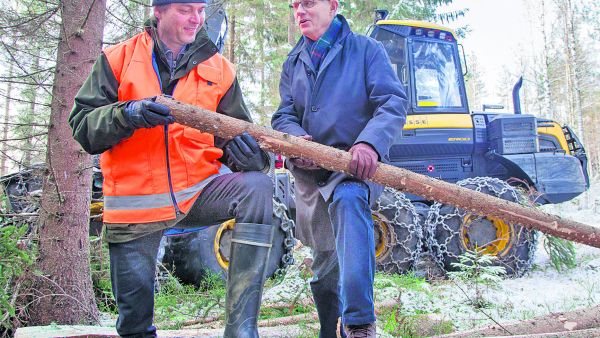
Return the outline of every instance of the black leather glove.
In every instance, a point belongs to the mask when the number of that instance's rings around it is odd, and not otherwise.
[[[245,132],[235,137],[226,145],[225,150],[230,161],[241,171],[259,171],[264,169],[267,165],[267,158],[263,151],[260,148],[256,140],[251,135]]]
[[[139,128],[151,128],[160,125],[167,125],[175,122],[174,117],[170,115],[170,109],[166,106],[152,101],[148,99],[131,101],[124,107],[124,114],[125,118],[131,127],[138,129]]]

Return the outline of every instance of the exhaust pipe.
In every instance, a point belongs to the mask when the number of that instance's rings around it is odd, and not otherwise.
[[[512,93],[513,99],[514,113],[517,114],[521,114],[520,97],[519,91],[520,91],[523,81],[523,77],[521,76],[514,86],[513,89]]]

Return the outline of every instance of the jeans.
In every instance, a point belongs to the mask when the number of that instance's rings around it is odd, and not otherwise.
[[[335,188],[328,210],[335,235],[335,250],[329,251],[313,251],[313,267],[314,277],[311,283],[311,287],[319,315],[321,326],[321,338],[335,337],[335,330],[338,314],[341,315],[343,325],[359,325],[375,322],[375,318],[373,294],[373,285],[375,270],[375,259],[374,228],[369,201],[369,190],[367,185],[360,181],[344,181]]]
[[[156,259],[163,230],[148,233],[143,237],[122,243],[109,243],[112,288],[119,310],[119,317],[115,328],[121,337],[156,337],[156,329],[153,324],[154,290]],[[272,224],[272,181],[268,176],[257,172],[227,174],[217,177],[204,188],[191,210],[181,222],[176,225],[180,227],[193,227],[215,225],[235,217],[237,223],[249,223]]]

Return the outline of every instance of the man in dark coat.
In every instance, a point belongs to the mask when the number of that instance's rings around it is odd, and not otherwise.
[[[384,188],[366,180],[374,175],[378,161],[387,162],[389,149],[401,131],[406,117],[406,96],[382,45],[373,39],[352,33],[343,15],[337,15],[338,0],[295,0],[292,5],[296,22],[303,35],[284,63],[280,83],[281,104],[272,119],[273,129],[348,151],[353,155],[348,171],[354,176],[329,172],[316,166],[309,160],[298,158],[288,160],[288,166],[295,178],[297,217],[297,238],[313,249],[313,270],[315,275],[311,283],[321,325],[320,337],[335,337],[338,317],[342,317],[344,328],[349,337],[375,337],[375,317],[373,299],[373,283],[375,268],[374,235],[370,207]]]

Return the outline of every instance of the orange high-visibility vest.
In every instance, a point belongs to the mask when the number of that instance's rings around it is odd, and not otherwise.
[[[172,125],[138,129],[132,135],[101,155],[101,166],[104,178],[103,190],[104,198],[104,210],[103,221],[109,223],[143,223],[175,219],[177,210],[188,212],[204,186],[220,172],[221,164],[216,160],[222,156],[222,151],[214,146],[214,136],[174,122]],[[118,101],[138,100],[162,94],[160,82],[152,64],[153,42],[152,37],[145,31],[122,43],[109,48],[104,51],[113,72],[119,84],[118,93]],[[216,54],[200,64],[178,81],[172,96],[180,101],[210,110],[215,111],[221,99],[233,83],[235,75],[233,65],[220,55]]]

